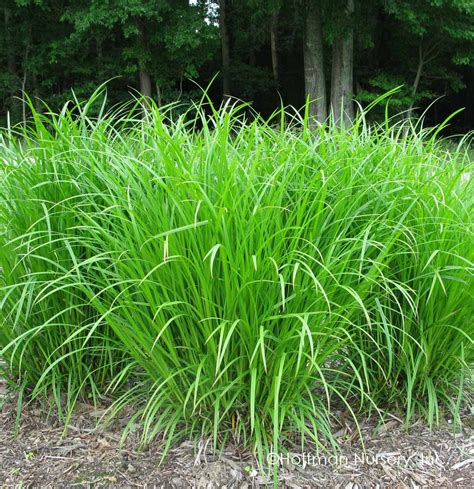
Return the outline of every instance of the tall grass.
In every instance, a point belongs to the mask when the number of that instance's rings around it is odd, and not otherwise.
[[[367,126],[361,114],[351,129],[323,126],[311,130],[308,118],[280,110],[269,120],[248,116],[250,110],[245,104],[218,109],[204,103],[176,117],[174,110],[151,107],[145,119],[123,109],[89,116],[94,97],[88,103],[65,106],[59,114],[34,112],[30,126],[3,132],[0,153],[4,163],[0,202],[2,287],[0,349],[10,376],[35,395],[50,396],[69,414],[77,398],[111,399],[110,415],[133,406],[129,427],[140,425],[145,442],[160,436],[166,448],[183,436],[210,437],[217,448],[232,441],[255,450],[260,457],[298,437],[302,443],[334,443],[331,424],[335,405],[357,416],[368,411],[401,410],[409,424],[413,416],[424,415],[430,424],[438,421],[443,408],[457,415],[473,359],[472,235],[473,182],[461,177],[473,168],[460,149],[446,152],[435,130],[409,129],[402,125]]]

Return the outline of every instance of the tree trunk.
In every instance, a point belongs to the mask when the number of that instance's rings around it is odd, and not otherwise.
[[[22,87],[21,85],[22,93],[22,118],[24,126],[26,126],[26,93],[27,71],[27,67],[29,54],[30,42],[29,44],[29,37],[25,49],[23,68],[23,70]]]
[[[351,24],[343,43],[342,58],[342,75],[343,89],[344,111],[344,120],[346,124],[351,124],[354,118],[354,105],[353,101],[354,91],[353,73],[354,51],[354,30],[352,24],[352,18],[354,11],[354,0],[348,0],[347,8],[350,19],[350,24]]]
[[[313,127],[316,121],[323,122],[327,119],[326,90],[324,69],[323,46],[321,16],[321,11],[319,1],[315,0],[306,0],[305,5],[304,46],[304,61],[305,93],[310,101],[309,110],[310,122]]]
[[[230,76],[229,72],[230,64],[230,58],[229,37],[228,33],[227,24],[226,0],[219,0],[219,24],[221,44],[222,65],[223,77],[223,94],[224,98],[230,96]]]
[[[342,71],[342,38],[339,36],[333,41],[332,52],[331,88],[331,114],[335,122],[339,122],[341,118],[343,94]]]
[[[147,98],[152,98],[152,87],[151,78],[145,63],[142,58],[138,57],[139,81],[139,89],[141,95]],[[148,51],[148,46],[146,30],[146,25],[140,17],[135,21],[138,28],[138,45],[140,49],[140,52],[147,53]],[[144,109],[148,109],[148,104],[144,100],[142,104]]]
[[[11,14],[10,10],[6,6],[4,9],[4,16],[5,40],[7,44],[8,49],[7,50],[7,68],[10,73],[15,73],[15,58],[13,50],[13,45],[11,37],[11,28],[10,24]]]
[[[149,74],[146,70],[143,64],[144,63],[140,63],[139,70],[140,92],[144,97],[150,98],[152,95],[152,89],[151,78]]]
[[[255,66],[256,64],[256,53],[255,49],[256,41],[256,29],[255,20],[252,18],[250,21],[250,36],[251,42],[249,56],[249,65],[251,66]]]
[[[33,102],[35,107],[36,112],[42,112],[42,110],[39,85],[36,71],[33,71],[31,75],[32,81],[34,98]]]
[[[344,122],[345,125],[350,124],[354,117],[353,92],[353,50],[354,36],[352,24],[352,19],[349,19],[349,26],[344,34],[337,36],[333,43],[332,54],[331,96],[331,108],[332,114],[336,123]],[[354,0],[347,0],[346,15],[352,16],[354,9]]]
[[[156,84],[157,100],[158,107],[160,108],[163,106],[162,99],[162,91],[160,86],[157,82]]]
[[[11,22],[11,13],[9,8],[5,7],[4,10],[4,21],[5,37],[5,41],[7,48],[7,66],[6,66],[8,74],[12,76],[12,81],[16,74],[15,53],[13,49],[14,45],[12,41],[11,30],[12,28],[10,24]],[[15,111],[17,106],[17,100],[15,97],[15,93],[17,88],[15,83],[10,82],[10,94],[9,92],[10,101],[9,105],[12,110]]]
[[[416,73],[414,81],[412,85],[411,96],[411,101],[407,113],[408,118],[412,118],[414,106],[415,101],[414,99],[416,95],[422,74],[423,68],[425,62],[423,50],[420,43],[418,51],[418,64]]]
[[[278,87],[279,81],[279,74],[278,51],[278,12],[274,12],[271,17],[271,26],[270,31],[272,67],[273,77],[276,84]]]

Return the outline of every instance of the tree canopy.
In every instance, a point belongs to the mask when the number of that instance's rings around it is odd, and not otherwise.
[[[431,120],[437,123],[458,107],[467,107],[457,121],[459,131],[472,128],[474,115],[474,2],[469,0],[230,0],[1,0],[3,19],[0,41],[0,58],[3,68],[0,74],[0,118],[15,121],[27,117],[27,109],[21,99],[23,91],[55,108],[71,97],[72,88],[78,97],[89,94],[100,84],[109,80],[108,93],[111,103],[128,100],[130,92],[141,93],[162,104],[177,100],[185,101],[199,96],[199,86],[207,86],[218,72],[218,78],[208,91],[215,101],[230,96],[252,102],[257,111],[267,115],[282,103],[302,107],[307,97],[315,101],[310,108],[315,119],[324,120],[329,113],[337,120],[350,120],[357,106],[352,100],[363,106],[395,86],[403,87],[391,99],[392,109],[409,115],[419,113],[438,97],[443,97],[430,111]]]

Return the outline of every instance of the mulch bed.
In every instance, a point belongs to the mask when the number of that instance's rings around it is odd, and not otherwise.
[[[160,465],[161,452],[158,445],[139,450],[137,433],[120,446],[120,423],[115,427],[97,426],[97,419],[101,412],[86,404],[81,404],[66,433],[55,415],[46,415],[44,408],[33,403],[24,407],[18,433],[15,437],[16,401],[5,396],[5,387],[0,384],[0,487],[55,487],[99,488],[104,487],[229,488],[273,487],[272,481],[262,476],[253,457],[230,447],[222,454],[213,454],[209,443],[204,442],[197,446],[189,441],[171,449],[168,458]],[[462,430],[455,434],[450,424],[430,432],[422,422],[415,423],[407,433],[399,419],[391,418],[383,426],[375,419],[365,421],[361,426],[362,440],[351,422],[347,421],[336,432],[342,446],[340,454],[331,457],[322,453],[302,453],[296,448],[288,455],[274,456],[280,466],[278,487],[299,488],[341,488],[350,489],[376,487],[396,488],[443,487],[474,488],[474,431],[471,417],[466,412]]]

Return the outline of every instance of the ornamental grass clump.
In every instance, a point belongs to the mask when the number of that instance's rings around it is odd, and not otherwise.
[[[174,108],[160,109],[151,105],[144,118],[135,108],[89,114],[95,98],[85,104],[66,105],[59,114],[34,112],[28,128],[4,131],[0,154],[4,162],[0,205],[2,286],[0,349],[8,374],[33,396],[51,396],[65,415],[72,412],[76,399],[107,400],[111,418],[127,407],[132,413],[124,434],[139,425],[144,442],[162,438],[165,449],[182,437],[211,438],[216,448],[231,442],[253,449],[261,458],[297,437],[301,443],[333,444],[333,418],[336,408],[346,410],[357,420],[364,412],[402,411],[408,424],[414,416],[424,415],[430,423],[437,422],[445,408],[456,415],[466,389],[465,380],[473,361],[472,232],[472,182],[460,177],[473,167],[461,149],[446,151],[435,130],[414,130],[401,125],[368,126],[362,113],[349,130],[332,125],[311,128],[307,117],[280,110],[268,121],[254,115],[245,104],[219,109],[203,103],[179,115]]]

